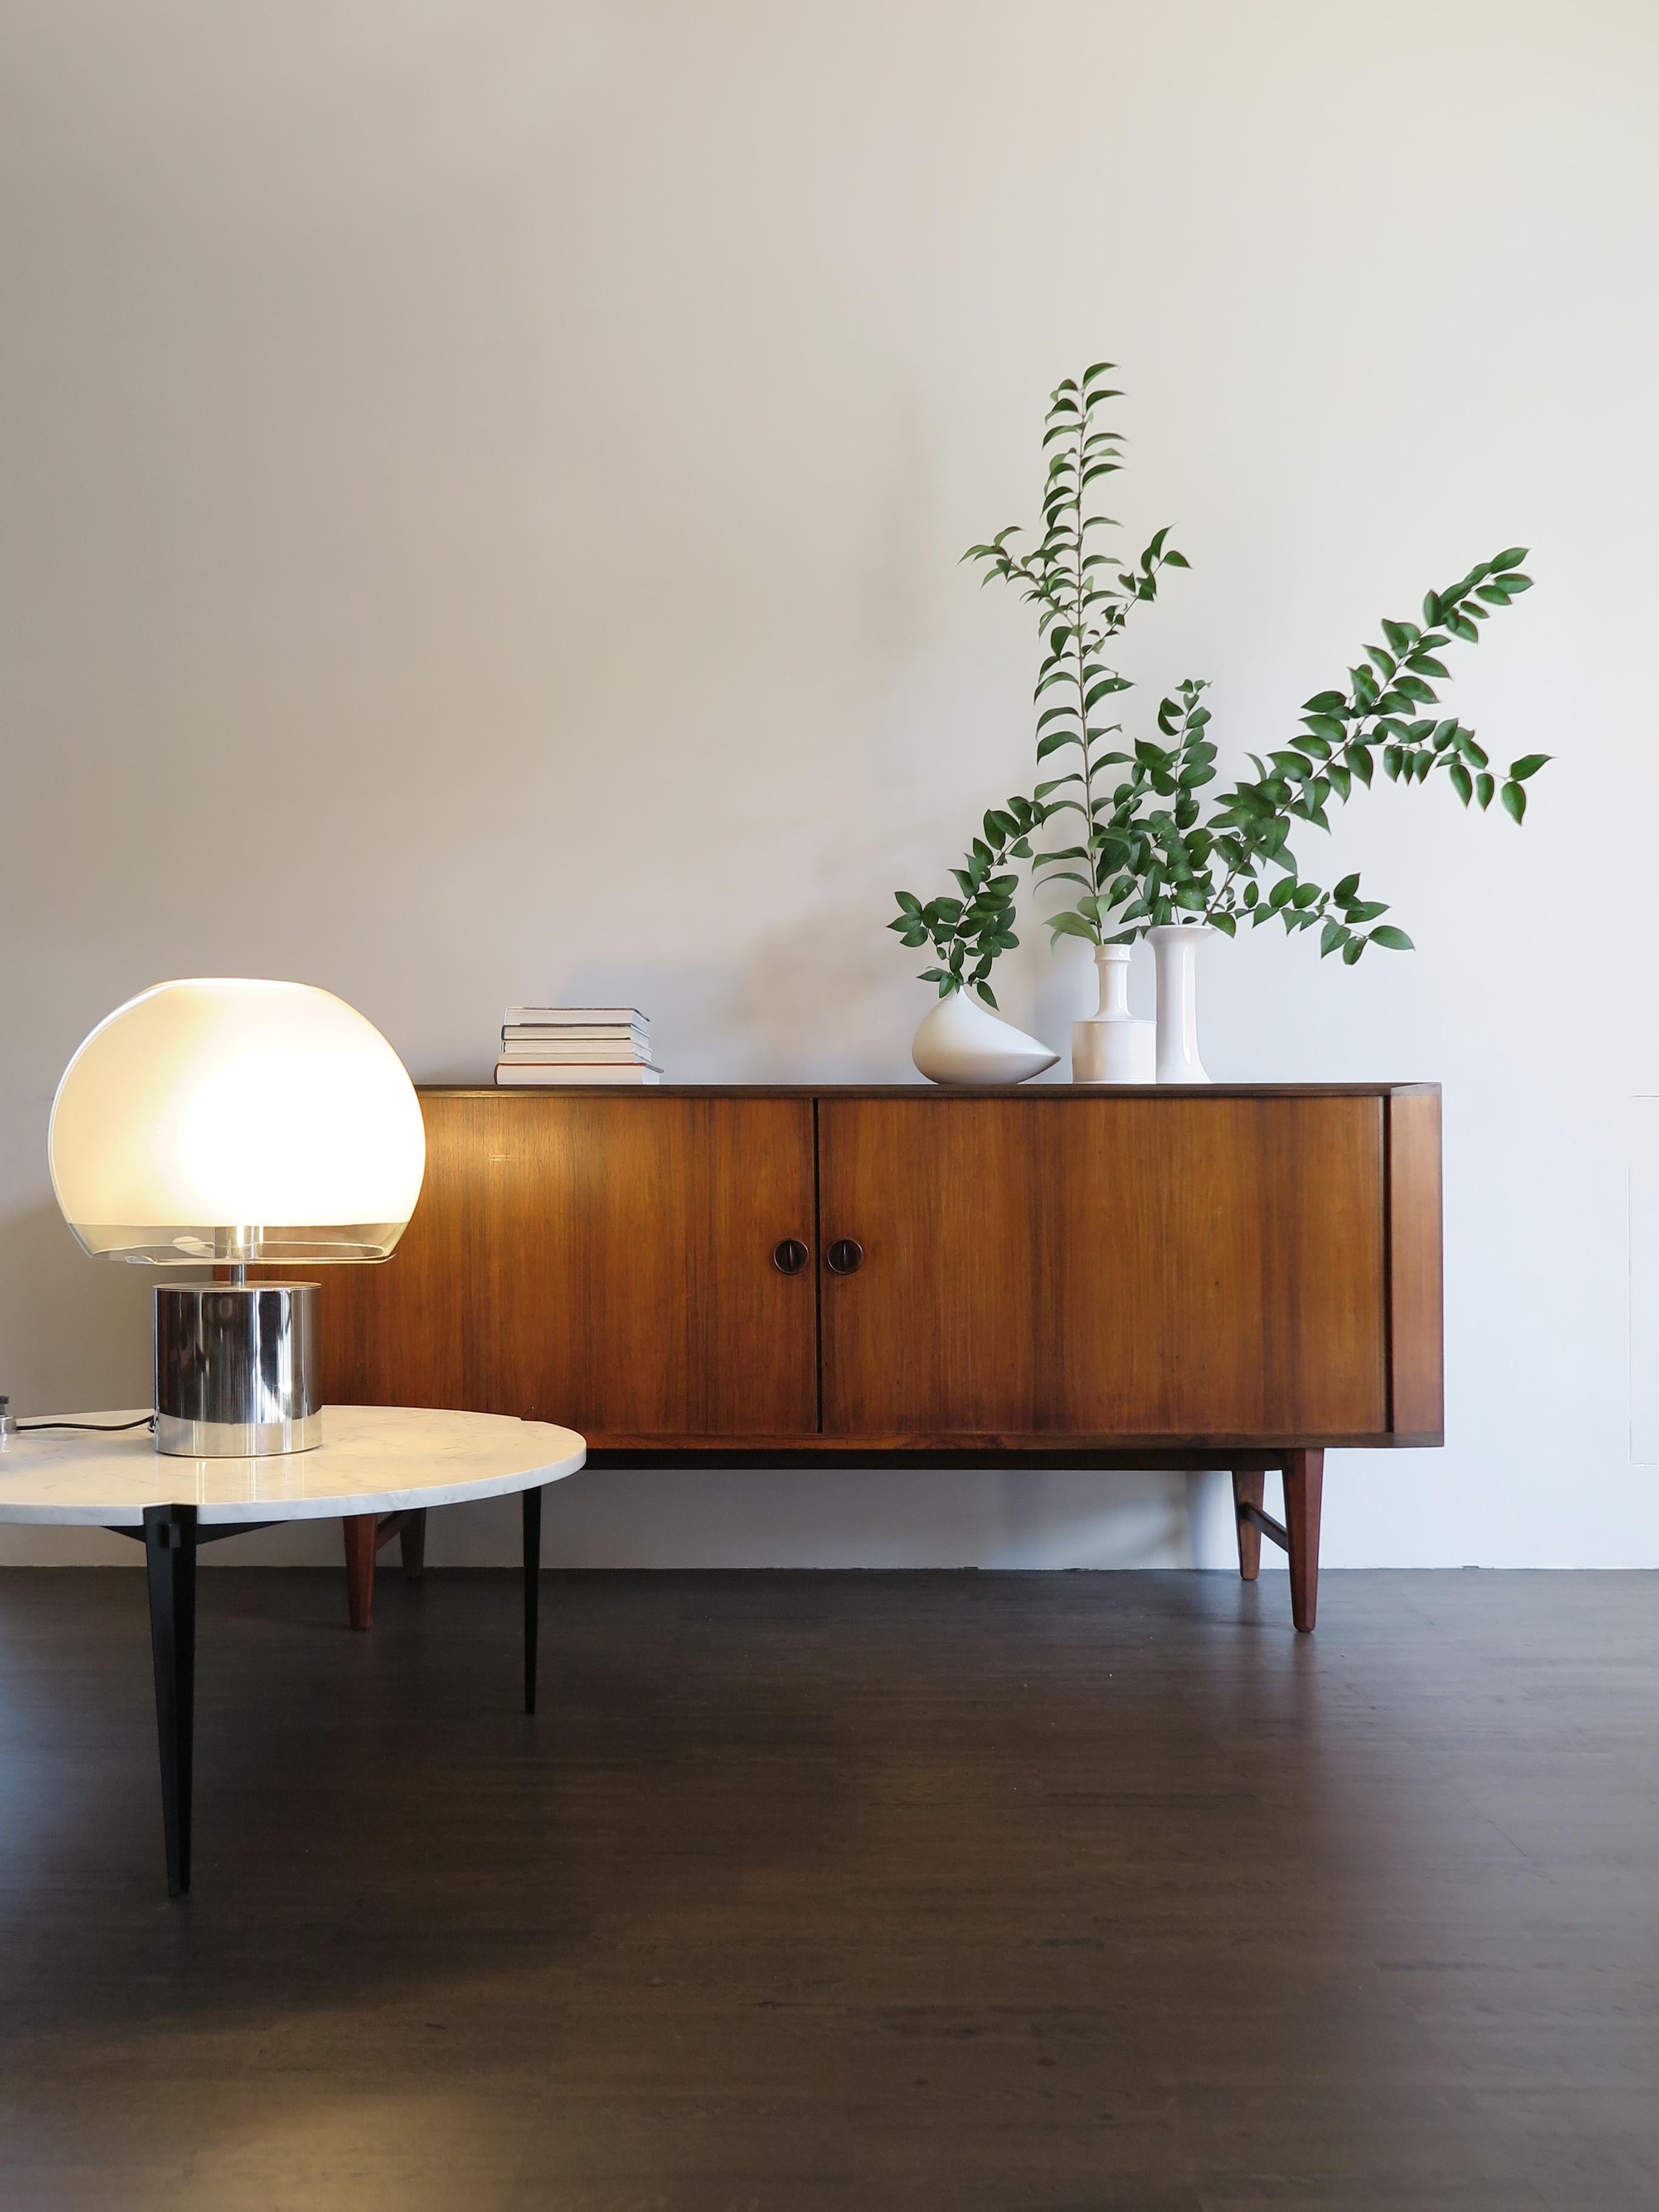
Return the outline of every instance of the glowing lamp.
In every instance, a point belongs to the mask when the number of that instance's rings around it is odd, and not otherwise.
[[[130,1000],[97,1025],[69,1062],[54,1100],[48,1140],[53,1191],[70,1227],[88,1254],[157,1267],[219,1267],[229,1279],[155,1289],[156,1443],[161,1451],[219,1458],[308,1449],[321,1440],[316,1393],[316,1285],[245,1280],[246,1267],[382,1261],[390,1256],[419,1196],[426,1158],[422,1119],[410,1079],[386,1040],[348,1004],[319,988],[282,981],[219,978],[163,983]]]

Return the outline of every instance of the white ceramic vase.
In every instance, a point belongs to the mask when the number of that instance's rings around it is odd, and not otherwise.
[[[1197,1036],[1195,959],[1200,946],[1217,933],[1210,925],[1200,923],[1160,926],[1147,932],[1154,953],[1157,979],[1156,1080],[1161,1085],[1200,1085],[1212,1081],[1200,1058]]]
[[[1072,1068],[1073,1082],[1121,1085],[1152,1083],[1155,1079],[1155,1024],[1131,1016],[1127,990],[1131,948],[1125,944],[1097,946],[1095,955],[1099,981],[1099,1006],[1096,1015],[1073,1024]]]
[[[997,1016],[970,992],[958,989],[938,1002],[921,1023],[913,1042],[912,1058],[919,1071],[934,1083],[974,1085],[1018,1083],[1053,1065],[1059,1054]]]

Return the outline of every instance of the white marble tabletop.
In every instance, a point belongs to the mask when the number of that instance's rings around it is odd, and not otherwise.
[[[330,1406],[323,1408],[323,1444],[307,1452],[247,1459],[201,1459],[161,1455],[147,1429],[104,1435],[70,1430],[20,1431],[0,1447],[0,1522],[138,1526],[146,1505],[194,1504],[202,1525],[329,1517],[428,1507],[525,1491],[570,1475],[586,1462],[586,1441],[568,1428],[509,1417],[427,1409]],[[140,1408],[52,1418],[112,1424],[143,1418]]]

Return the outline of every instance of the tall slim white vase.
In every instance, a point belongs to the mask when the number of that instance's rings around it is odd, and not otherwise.
[[[1202,1085],[1212,1080],[1202,1065],[1198,1045],[1196,1004],[1196,958],[1200,946],[1217,933],[1210,925],[1200,923],[1160,926],[1147,932],[1154,953],[1157,982],[1156,1074],[1159,1085]]]

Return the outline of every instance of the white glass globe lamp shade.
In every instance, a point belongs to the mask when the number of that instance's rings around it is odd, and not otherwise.
[[[391,1045],[365,1018],[329,992],[297,983],[240,978],[163,982],[118,1007],[92,1031],[70,1060],[56,1092],[47,1141],[52,1179],[60,1209],[88,1253],[157,1266],[364,1261],[388,1258],[412,1212],[424,1177],[425,1137],[419,1103],[408,1074]]]

